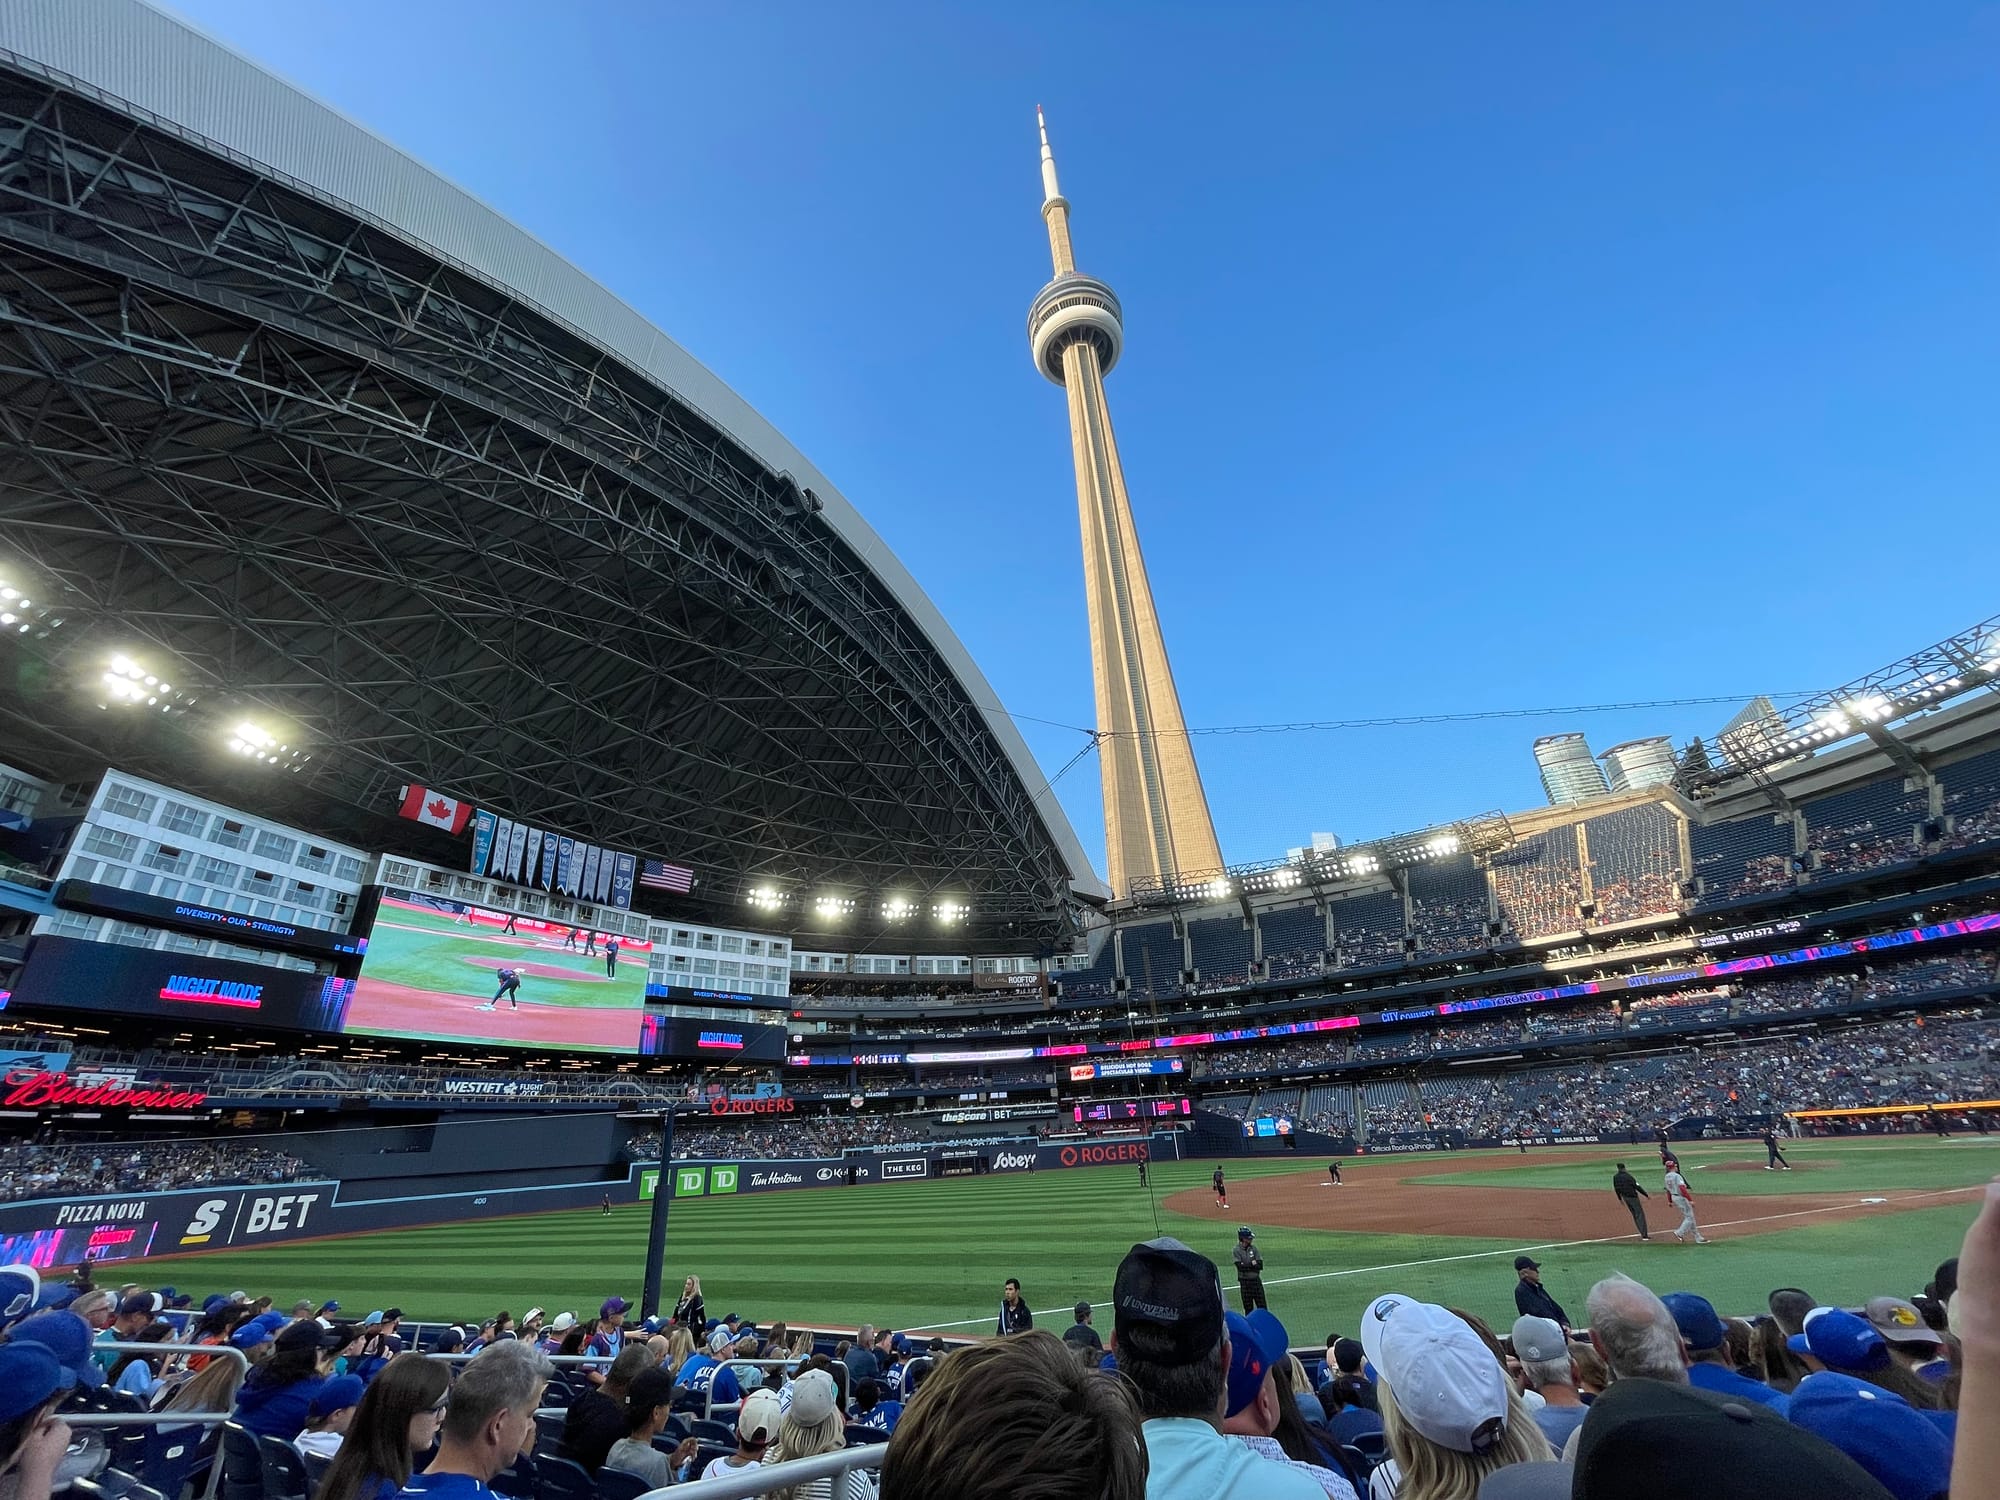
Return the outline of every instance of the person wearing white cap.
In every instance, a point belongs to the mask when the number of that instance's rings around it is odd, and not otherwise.
[[[1368,1361],[1381,1376],[1378,1391],[1391,1461],[1379,1467],[1369,1483],[1372,1500],[1431,1500],[1474,1493],[1485,1475],[1513,1464],[1551,1459],[1555,1456],[1501,1365],[1467,1323],[1446,1308],[1391,1294],[1373,1300],[1362,1314],[1361,1338]]]
[[[706,1479],[729,1477],[760,1466],[769,1447],[779,1434],[783,1413],[777,1392],[761,1389],[751,1392],[744,1400],[735,1423],[739,1446],[733,1455],[723,1455],[712,1460],[699,1477]]]

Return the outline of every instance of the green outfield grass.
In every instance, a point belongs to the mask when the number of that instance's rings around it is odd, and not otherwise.
[[[1235,1226],[1158,1207],[1170,1192],[1206,1185],[1212,1162],[1156,1163],[1150,1195],[1127,1166],[682,1200],[672,1204],[666,1260],[668,1301],[687,1272],[701,1274],[711,1313],[837,1325],[867,1321],[901,1327],[988,1332],[1004,1277],[1019,1276],[1041,1321],[1063,1326],[1074,1301],[1107,1302],[1117,1261],[1135,1240],[1173,1232],[1226,1266]],[[1526,1248],[1545,1263],[1544,1280],[1579,1322],[1588,1285],[1616,1268],[1660,1290],[1699,1289],[1726,1310],[1759,1311],[1770,1288],[1798,1284],[1828,1302],[1918,1291],[1940,1261],[1956,1253],[1977,1206],[1970,1192],[1903,1212],[1837,1222],[1808,1215],[1772,1234],[1731,1233],[1726,1210],[1707,1212],[1717,1244],[1545,1243],[1525,1223],[1517,1240],[1421,1234],[1369,1234],[1258,1226],[1271,1304],[1299,1344],[1354,1326],[1369,1298],[1391,1289],[1465,1308],[1503,1326],[1513,1318],[1511,1256]],[[197,1295],[241,1287],[277,1300],[336,1298],[356,1313],[393,1303],[413,1316],[471,1319],[534,1305],[586,1315],[611,1293],[638,1300],[650,1206],[641,1205],[376,1234],[259,1250],[169,1258],[155,1275]],[[1791,1174],[1690,1172],[1694,1181],[1742,1176],[1744,1191],[1870,1191],[1975,1187],[2000,1168],[2000,1151],[1912,1142],[1803,1145],[1802,1163],[1824,1149],[1840,1166]],[[1630,1228],[1607,1189],[1612,1163],[1621,1157],[1657,1176],[1644,1151],[1602,1149],[1587,1166],[1540,1166],[1507,1152],[1419,1160],[1407,1175],[1487,1184],[1515,1181],[1588,1188],[1604,1199],[1606,1236]],[[1366,1192],[1365,1184],[1320,1191],[1315,1160],[1230,1160],[1231,1181],[1299,1172],[1301,1191]],[[1688,1147],[1682,1160],[1691,1167],[1762,1152],[1742,1145]]]
[[[527,965],[574,972],[574,981],[529,970],[523,973],[521,998],[539,1005],[640,1008],[645,1002],[646,954],[635,951],[621,957],[617,977],[605,980],[602,933],[595,955],[512,939],[501,940],[493,927],[470,928],[441,913],[386,904],[370,937],[362,981],[401,985],[442,995],[486,1001],[497,986],[495,970],[502,963],[518,968]]]
[[[1927,1136],[1882,1140],[1822,1139],[1780,1145],[1794,1171],[1762,1171],[1767,1154],[1760,1142],[1744,1141],[1710,1144],[1677,1144],[1675,1149],[1698,1202],[1713,1196],[1810,1194],[1950,1188],[1986,1178],[1967,1174],[2000,1171],[2000,1139],[1961,1135],[1943,1141]],[[1608,1188],[1610,1167],[1622,1159],[1650,1194],[1661,1198],[1665,1189],[1656,1146],[1645,1144],[1611,1151],[1606,1162],[1534,1165],[1534,1154],[1516,1158],[1522,1164],[1509,1172],[1505,1181],[1522,1186],[1600,1191]],[[1424,1174],[1416,1180],[1444,1184],[1490,1184],[1492,1177],[1474,1169]]]

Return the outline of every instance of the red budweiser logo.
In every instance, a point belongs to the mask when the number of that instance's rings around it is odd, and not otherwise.
[[[111,1081],[87,1085],[73,1084],[66,1073],[24,1069],[9,1072],[4,1079],[5,1092],[0,1094],[0,1105],[19,1108],[33,1108],[54,1105],[128,1107],[158,1109],[193,1109],[205,1103],[206,1092],[173,1090],[164,1086],[144,1088]]]

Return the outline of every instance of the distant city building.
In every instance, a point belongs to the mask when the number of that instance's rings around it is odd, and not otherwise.
[[[1672,743],[1667,736],[1653,736],[1626,742],[1608,749],[1599,757],[1607,771],[1610,792],[1620,793],[1668,783],[1673,780],[1677,767]]]
[[[1715,738],[1715,745],[1725,763],[1742,765],[1764,758],[1768,751],[1788,738],[1785,722],[1768,696],[1758,695],[1727,723]]]
[[[1532,746],[1545,793],[1552,805],[1570,805],[1609,794],[1609,785],[1583,734],[1568,733],[1539,737]]]

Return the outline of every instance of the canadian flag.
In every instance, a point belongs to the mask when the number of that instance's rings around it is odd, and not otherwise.
[[[399,815],[456,834],[462,832],[472,816],[473,808],[469,803],[446,797],[422,786],[407,785],[403,787]]]

